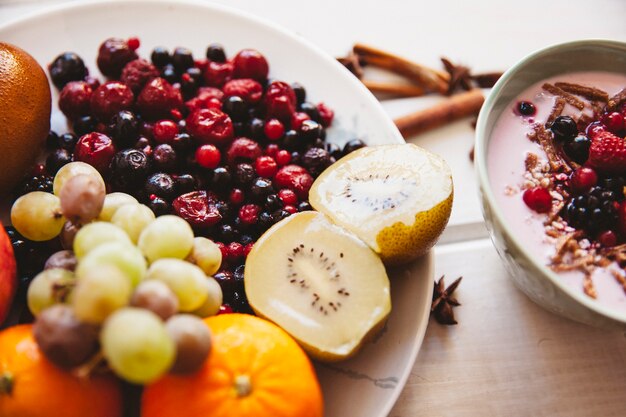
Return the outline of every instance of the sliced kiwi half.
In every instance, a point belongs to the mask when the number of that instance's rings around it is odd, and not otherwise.
[[[393,144],[361,148],[338,161],[320,175],[310,189],[309,198],[311,205],[317,210],[324,213],[335,223],[353,232],[379,254],[386,264],[398,264],[407,262],[422,255],[434,245],[447,224],[451,212],[453,197],[453,186],[450,168],[441,157],[413,144]]]
[[[274,322],[290,334],[316,359],[330,361],[345,359],[356,353],[363,342],[383,324],[391,309],[389,282],[384,266],[379,257],[363,242],[352,233],[332,223],[325,214],[314,212],[302,212],[288,217],[270,228],[255,244],[246,261],[244,277],[246,295],[250,305],[257,314]]]

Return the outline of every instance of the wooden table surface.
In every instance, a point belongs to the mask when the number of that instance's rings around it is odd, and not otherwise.
[[[465,277],[458,291],[458,298],[463,305],[454,310],[460,325],[445,327],[431,319],[424,342],[409,380],[389,417],[482,416],[626,416],[626,333],[597,330],[553,315],[535,305],[514,287],[488,237],[481,215],[472,163],[467,156],[474,141],[469,119],[409,140],[441,154],[452,166],[455,184],[455,203],[449,227],[435,250],[437,276],[445,274],[450,281],[460,275]],[[439,67],[439,57],[443,55],[482,71],[505,69],[530,52],[551,44],[583,38],[605,38],[626,41],[626,0],[529,0],[513,2],[444,0],[431,1],[321,0],[298,3],[291,1],[217,0],[223,3],[269,19],[300,34],[334,56],[344,55],[354,42],[368,43],[400,54],[427,65]],[[0,23],[59,1],[0,0]],[[382,105],[393,118],[435,103],[439,97],[386,100]]]

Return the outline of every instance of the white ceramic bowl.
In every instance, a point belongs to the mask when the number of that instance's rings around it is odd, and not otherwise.
[[[626,314],[607,307],[585,295],[582,291],[566,285],[563,280],[540,260],[531,255],[524,243],[515,236],[495,198],[494,191],[490,185],[487,158],[489,144],[494,126],[503,111],[510,108],[511,102],[528,87],[544,79],[564,73],[580,71],[604,71],[626,73],[626,43],[604,40],[584,40],[552,46],[534,53],[526,57],[507,71],[494,87],[481,110],[478,120],[476,134],[475,164],[478,176],[484,216],[493,241],[499,254],[505,262],[511,277],[516,285],[534,301],[548,310],[569,318],[598,327],[626,329]]]
[[[206,46],[212,42],[221,42],[230,56],[243,47],[257,48],[268,58],[271,77],[303,83],[312,102],[323,101],[335,110],[336,119],[328,134],[328,139],[339,144],[356,137],[362,138],[369,144],[399,143],[404,141],[377,101],[361,83],[331,57],[296,35],[243,12],[199,1],[177,1],[150,0],[146,1],[99,1],[61,6],[0,27],[0,40],[16,44],[29,52],[44,66],[62,51],[75,51],[84,59],[93,75],[99,75],[95,61],[98,46],[105,38],[138,36],[141,40],[140,56],[147,57],[153,47],[161,45],[170,48],[185,46],[191,49],[195,56],[203,56]],[[365,347],[357,357],[346,362],[317,366],[325,397],[327,417],[357,416],[362,417],[384,417],[389,413],[407,379],[421,345],[428,321],[433,285],[432,255],[428,254],[411,266],[393,271],[391,287],[393,310],[383,334]],[[65,119],[56,106],[58,95],[54,87],[53,129],[66,131]]]

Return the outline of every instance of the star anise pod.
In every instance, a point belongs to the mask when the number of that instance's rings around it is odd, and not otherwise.
[[[470,90],[475,85],[480,88],[491,88],[501,76],[502,72],[495,72],[476,74],[472,73],[469,67],[461,65],[455,64],[447,58],[443,57],[441,59],[445,69],[450,76],[448,83],[447,95],[452,95],[457,89]]]
[[[449,287],[445,288],[444,275],[435,284],[434,288],[431,309],[431,313],[433,313],[438,323],[448,325],[455,325],[457,322],[454,317],[453,307],[461,305],[452,295],[462,280],[462,277],[457,278]]]

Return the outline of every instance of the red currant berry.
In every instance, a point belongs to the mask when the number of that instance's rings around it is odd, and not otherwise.
[[[227,259],[231,261],[235,261],[243,257],[244,255],[244,248],[242,244],[238,242],[232,242],[228,244],[227,248],[227,252],[228,254]]]
[[[256,159],[255,164],[255,168],[258,175],[262,177],[271,178],[277,173],[278,167],[276,161],[270,156],[261,156]]]
[[[138,49],[140,46],[140,40],[136,37],[132,37],[127,40],[127,44],[129,48],[129,49],[133,50],[133,51]]]
[[[256,223],[258,219],[258,215],[260,211],[260,206],[253,204],[246,204],[240,208],[239,213],[239,217],[242,223],[246,224],[251,225]]]
[[[302,112],[297,112],[293,114],[291,121],[291,128],[297,131],[301,129],[300,128],[305,120],[310,120],[310,116],[306,113]]]
[[[572,190],[576,193],[580,194],[588,192],[591,188],[597,184],[598,178],[597,173],[591,168],[585,167],[581,167],[573,172],[570,177],[570,186]]]
[[[225,314],[231,314],[234,312],[232,308],[227,304],[222,304],[219,308],[218,313],[217,311],[216,315]]]
[[[281,150],[276,153],[275,159],[276,161],[279,166],[284,166],[288,164],[291,160],[291,155],[289,151],[285,150]]]
[[[278,145],[276,144],[271,143],[267,145],[265,149],[265,155],[269,156],[273,158],[275,157],[277,153],[280,149]]]
[[[215,242],[216,246],[219,248],[222,255],[222,258],[225,259],[227,258],[228,254],[227,248],[225,244],[221,242]]]
[[[221,153],[217,147],[213,145],[208,144],[200,146],[196,149],[195,156],[196,162],[201,166],[205,168],[212,169],[217,168],[221,160]]]
[[[282,208],[286,211],[291,214],[298,212],[297,208],[291,205],[286,205]]]
[[[598,240],[602,246],[607,247],[611,247],[616,245],[617,243],[617,237],[616,233],[611,230],[607,230],[605,231],[600,233],[598,237]]]
[[[179,132],[178,125],[174,122],[170,120],[160,120],[155,123],[153,127],[153,137],[156,142],[163,143],[171,143]]]
[[[320,103],[317,105],[317,109],[320,116],[320,120],[321,124],[325,127],[329,127],[331,125],[334,118],[334,111],[324,103]]]
[[[248,255],[251,251],[254,245],[254,242],[250,243],[248,243],[248,244],[244,246],[244,254],[247,258]]]
[[[533,210],[539,213],[543,213],[547,212],[551,209],[552,203],[552,198],[549,192],[545,188],[539,187],[528,189],[523,193],[523,200],[528,207]]]
[[[285,134],[285,129],[283,123],[276,119],[270,119],[265,123],[264,130],[265,136],[270,140],[274,141],[279,139]]]
[[[244,194],[242,190],[238,188],[235,188],[231,190],[229,197],[229,201],[234,205],[240,205],[244,200]]]
[[[601,120],[608,130],[613,133],[619,133],[624,127],[624,117],[618,112],[612,112],[604,115]]]
[[[278,195],[279,199],[282,201],[284,205],[288,205],[295,206],[298,202],[298,198],[295,192],[290,189],[283,189],[279,190]]]

